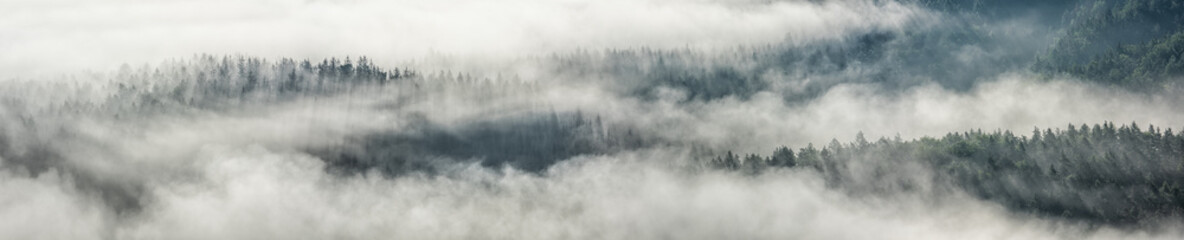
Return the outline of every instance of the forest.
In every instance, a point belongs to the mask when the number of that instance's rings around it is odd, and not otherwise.
[[[1180,132],[1148,126],[1144,131],[1136,123],[1115,127],[1114,122],[1091,125],[1070,125],[1065,129],[1035,129],[1028,135],[1016,135],[1009,131],[984,132],[980,130],[950,133],[939,138],[924,138],[906,141],[884,138],[871,142],[859,135],[854,142],[844,144],[836,141],[819,148],[809,145],[796,151],[784,146],[765,156],[755,154],[739,155],[729,152],[706,161],[707,166],[752,174],[779,168],[795,168],[818,172],[826,178],[828,186],[859,191],[887,192],[918,191],[932,187],[919,185],[935,182],[953,182],[955,186],[985,200],[995,201],[1014,209],[1059,217],[1110,223],[1135,223],[1141,220],[1163,218],[1179,218],[1184,208],[1184,193],[1181,188],[1184,178],[1184,138]],[[901,165],[919,165],[938,170],[932,179],[920,179]]]
[[[1184,32],[1184,2],[1169,0],[780,0],[768,1],[672,0],[340,1],[132,1],[104,3],[68,0],[39,3],[0,3],[0,77],[0,239],[934,239],[1184,239]]]

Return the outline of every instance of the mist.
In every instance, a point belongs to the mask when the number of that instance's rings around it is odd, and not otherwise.
[[[74,1],[3,1],[0,49],[6,52],[1,60],[4,76],[51,76],[86,69],[101,71],[126,63],[136,66],[187,57],[198,53],[239,54],[267,57],[317,58],[365,55],[392,64],[417,61],[430,56],[446,56],[457,61],[490,64],[513,59],[528,54],[545,54],[582,49],[647,47],[666,48],[729,48],[740,45],[839,38],[848,33],[902,27],[925,12],[900,3],[856,0],[814,3],[802,1],[576,1],[522,0],[494,2],[461,0],[449,1],[121,1],[107,2]]]
[[[1136,82],[1112,82],[1087,71],[1127,71],[1119,67],[1099,70],[1100,62],[1129,60],[1143,44],[1169,50],[1173,37],[1098,50],[1064,50],[1079,22],[1051,18],[1091,18],[1090,1],[1060,1],[1026,9],[1005,2],[968,6],[938,1],[693,1],[671,0],[635,1],[360,1],[73,1],[0,1],[0,156],[0,237],[22,239],[473,239],[721,239],[1176,239],[1184,237],[1180,185],[1184,114],[1179,77],[1166,70]],[[1147,53],[1137,69],[1169,69],[1175,62],[1146,60],[1158,55]],[[1063,51],[1080,51],[1081,60],[1056,59]],[[1075,61],[1095,61],[1088,67],[1054,68]]]

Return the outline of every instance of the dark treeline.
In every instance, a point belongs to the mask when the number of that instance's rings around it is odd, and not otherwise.
[[[408,68],[387,69],[377,65],[365,57],[337,59],[331,58],[315,61],[284,58],[275,61],[256,57],[201,55],[190,59],[170,61],[154,66],[132,67],[125,65],[113,74],[93,74],[85,77],[87,81],[53,82],[29,82],[0,86],[0,103],[16,114],[34,110],[62,114],[79,113],[107,115],[133,115],[185,111],[192,109],[222,109],[237,108],[245,104],[266,104],[298,99],[305,99],[353,94],[369,94],[382,91],[384,96],[429,100],[440,100],[454,98],[491,99],[518,94],[529,94],[539,89],[538,83],[521,81],[515,77],[492,78],[448,71],[425,73]],[[69,92],[72,94],[37,94]]]
[[[155,66],[132,67],[125,65],[113,74],[92,74],[70,81],[25,82],[0,86],[0,102],[14,114],[32,110],[62,114],[77,113],[119,115],[143,114],[184,111],[191,109],[233,108],[245,103],[267,103],[307,97],[328,96],[401,82],[429,81],[416,71],[407,68],[390,70],[377,66],[366,57],[338,59],[330,58],[318,62],[285,58],[275,61],[252,57],[200,55],[186,60],[169,61]]]
[[[859,134],[855,142],[844,144],[834,141],[820,149],[811,145],[794,151],[787,147],[778,148],[771,156],[726,154],[712,159],[707,163],[712,167],[755,173],[776,168],[797,168],[815,171],[825,176],[829,185],[858,192],[907,191],[941,188],[938,183],[950,182],[954,186],[982,199],[998,202],[1010,208],[1053,216],[1110,223],[1129,223],[1162,217],[1177,218],[1184,216],[1184,139],[1182,133],[1149,126],[1145,130],[1134,124],[1117,127],[1112,122],[1098,125],[1069,125],[1067,129],[1035,129],[1030,136],[1018,136],[1008,131],[984,132],[980,130],[948,134],[940,138],[924,138],[908,141],[881,139],[870,143]],[[926,169],[936,170],[936,175],[929,176]]]
[[[274,62],[255,57],[201,55],[187,62],[171,62],[152,68],[146,67],[135,70],[125,65],[113,79],[118,85],[118,92],[112,96],[111,102],[122,103],[122,107],[166,109],[181,106],[211,107],[226,104],[236,104],[245,101],[278,100],[315,95],[324,95],[349,91],[359,86],[383,85],[396,81],[419,78],[419,73],[408,69],[398,69],[388,70],[375,65],[367,57],[360,57],[355,61],[348,57],[343,60],[331,58],[317,62],[284,58]]]

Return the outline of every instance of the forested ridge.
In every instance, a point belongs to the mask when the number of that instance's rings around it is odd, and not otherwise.
[[[1136,123],[1120,126],[1110,122],[1092,125],[1070,125],[1064,129],[1035,129],[1028,136],[1005,131],[984,132],[980,130],[950,133],[938,138],[927,137],[906,141],[883,138],[869,142],[860,134],[854,142],[843,144],[835,140],[820,148],[810,145],[796,150],[786,147],[777,148],[771,155],[763,156],[755,154],[739,155],[729,152],[704,162],[711,167],[751,173],[756,173],[779,168],[803,169],[823,174],[829,186],[845,189],[860,189],[886,192],[911,191],[933,188],[930,184],[949,182],[977,197],[999,203],[1011,208],[1054,216],[1111,223],[1133,223],[1141,220],[1161,218],[1179,218],[1184,211],[1184,132],[1150,126],[1143,130]],[[919,172],[917,166],[936,170],[937,175],[910,175]]]
[[[1176,88],[1184,64],[1184,4],[1168,0],[974,1],[917,0],[904,2],[924,6],[943,18],[942,22],[891,30],[872,30],[840,39],[803,44],[777,43],[704,52],[685,49],[592,49],[553,54],[540,59],[554,74],[583,81],[609,81],[624,94],[653,98],[660,88],[678,89],[687,92],[686,101],[709,101],[729,97],[745,99],[760,91],[778,89],[785,100],[792,103],[813,99],[833,87],[844,84],[873,84],[886,89],[901,89],[933,83],[948,89],[965,91],[1007,72],[1026,70],[1051,78],[1067,76],[1081,81],[1139,91],[1157,91]]]
[[[74,82],[44,81],[0,86],[4,103],[13,111],[8,114],[20,114],[24,111],[54,111],[66,114],[78,113],[116,115],[173,112],[201,109],[211,110],[238,107],[242,104],[278,103],[304,97],[327,96],[421,78],[418,72],[407,68],[390,70],[377,66],[365,57],[358,58],[356,62],[347,57],[343,60],[332,58],[315,61],[284,58],[274,61],[261,58],[244,56],[216,56],[203,54],[186,59],[169,61],[153,66],[130,67],[126,64],[113,74],[90,74],[70,77],[86,81]],[[44,98],[34,102],[26,101],[31,96],[47,96],[56,98]],[[71,94],[54,94],[64,92]]]
[[[1034,23],[1041,27],[1034,31],[1053,33],[1039,52],[1017,60],[1025,62],[1034,70],[1049,75],[1066,75],[1106,85],[1139,90],[1160,90],[1178,87],[1184,53],[1184,3],[1172,0],[1076,0],[1034,1],[964,1],[920,0],[920,4],[943,12],[969,15],[986,22],[993,22],[1020,19],[1035,19]]]
[[[1184,3],[1170,0],[1097,0],[1082,2],[1066,15],[1067,27],[1048,52],[1039,58],[1033,67],[1038,70],[1066,73],[1075,76],[1094,80],[1110,85],[1124,86],[1137,89],[1163,89],[1165,84],[1176,82],[1184,66],[1179,63],[1184,57],[1184,8]]]

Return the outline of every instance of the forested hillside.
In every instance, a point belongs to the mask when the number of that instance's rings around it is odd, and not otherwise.
[[[982,199],[997,202],[1011,208],[1052,216],[1112,223],[1130,223],[1148,219],[1181,217],[1184,212],[1184,134],[1150,126],[1144,130],[1134,123],[1117,127],[1112,122],[1098,125],[1070,125],[1065,129],[1037,129],[1026,135],[1018,135],[1008,131],[984,132],[980,130],[953,133],[937,138],[923,138],[909,141],[882,139],[870,142],[859,136],[855,142],[844,144],[834,141],[819,149],[811,145],[796,150],[783,147],[766,156],[753,154],[737,155],[730,152],[709,160],[709,166],[751,173],[783,168],[797,168],[816,172],[824,176],[829,186],[855,191],[890,192],[938,191],[947,182]],[[934,169],[935,175],[913,175],[924,169]]]
[[[1184,239],[1184,93],[1184,1],[1178,0],[355,0],[344,1],[192,0],[153,1],[0,0],[0,239],[888,239]]]
[[[1075,76],[1094,80],[1105,84],[1123,86],[1138,89],[1162,89],[1165,84],[1176,84],[1181,68],[1180,59],[1184,57],[1184,43],[1181,39],[1184,35],[1184,3],[1168,0],[1097,0],[1084,1],[1066,15],[1067,26],[1049,51],[1033,66],[1037,69],[1058,73],[1065,73]]]

